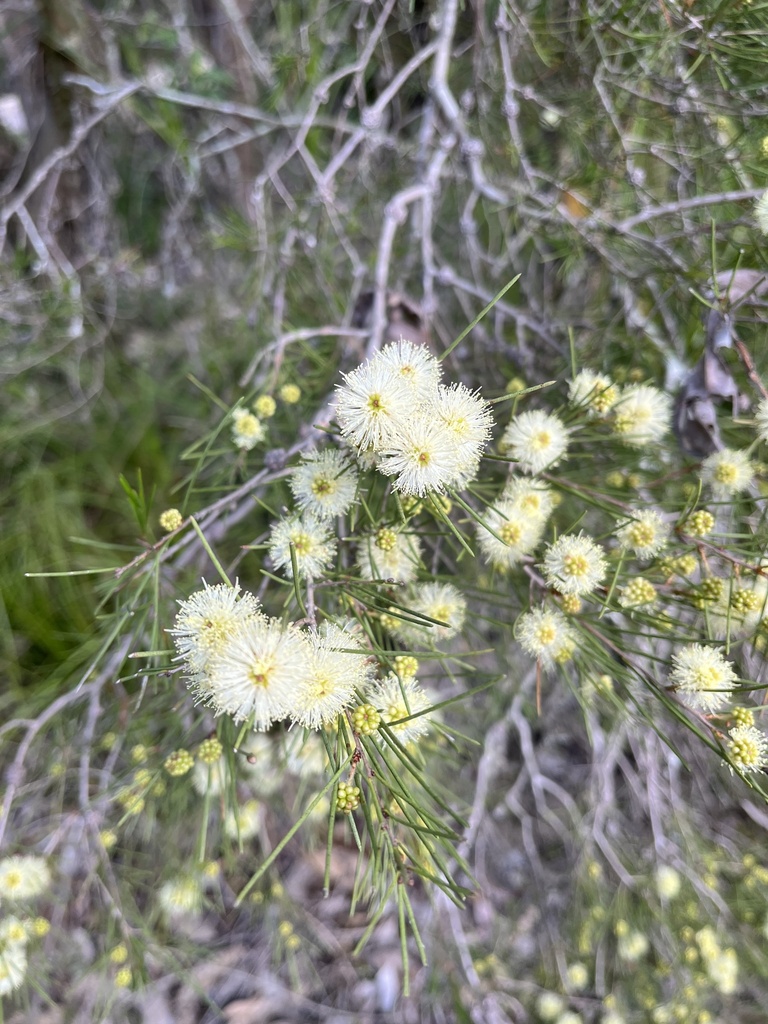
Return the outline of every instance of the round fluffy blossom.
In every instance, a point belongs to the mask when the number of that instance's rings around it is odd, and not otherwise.
[[[415,679],[399,680],[395,674],[389,674],[382,683],[368,694],[368,699],[380,714],[382,722],[387,724],[401,743],[408,743],[426,734],[430,728],[430,716],[428,709],[432,707],[432,701]]]
[[[472,392],[462,384],[454,384],[449,387],[439,386],[434,402],[429,403],[428,416],[433,413],[455,445],[458,467],[454,484],[461,488],[475,478],[484,449],[491,435],[493,420],[489,406],[478,394]]]
[[[566,453],[569,442],[569,431],[558,417],[540,410],[523,413],[513,418],[507,427],[501,439],[501,450],[517,461],[521,469],[530,473],[538,473],[549,467],[554,466]]]
[[[236,722],[252,718],[255,730],[265,730],[275,721],[285,718],[293,710],[298,681],[308,674],[311,664],[311,648],[301,633],[292,626],[285,626],[278,620],[260,616],[247,621],[210,663],[204,686],[198,690],[203,699],[218,713],[230,714]]]
[[[335,723],[340,713],[356,701],[356,690],[364,690],[368,680],[369,670],[366,661],[367,653],[357,638],[350,632],[330,623],[324,623],[316,633],[310,635],[311,651],[309,671],[299,681],[290,716],[291,720],[304,728],[315,729]]]
[[[568,396],[569,400],[572,404],[584,407],[590,417],[601,417],[606,415],[619,398],[619,390],[608,376],[596,373],[590,370],[583,370],[576,375],[569,385]]]
[[[528,514],[516,501],[503,498],[487,510],[484,516],[484,524],[478,524],[477,533],[479,546],[485,561],[498,568],[509,568],[519,563],[524,556],[532,552],[541,539],[545,524],[545,519]]]
[[[345,383],[337,387],[337,416],[342,434],[348,442],[360,449],[372,448],[377,451],[390,441],[401,422],[407,420],[413,409],[413,394],[406,380],[380,361],[373,360],[344,376]]]
[[[583,534],[577,535],[563,535],[546,549],[543,564],[544,574],[549,584],[561,593],[579,595],[586,594],[595,588],[603,579],[607,570],[602,548],[591,539]]]
[[[646,935],[639,931],[635,930],[631,930],[627,934],[620,936],[617,945],[617,951],[620,958],[628,962],[634,962],[642,958],[648,951],[650,944]]]
[[[164,917],[171,921],[187,915],[195,916],[199,914],[202,908],[203,898],[202,888],[198,879],[190,876],[181,876],[162,885],[158,891],[158,903]]]
[[[738,962],[736,954],[733,949],[722,950],[712,927],[707,926],[696,932],[696,939],[709,978],[721,994],[731,994],[737,989],[738,975]]]
[[[736,681],[737,677],[732,667],[717,649],[692,643],[672,657],[674,666],[669,676],[669,682],[678,691],[689,706],[711,712],[721,707],[732,696],[732,684]]]
[[[768,738],[762,731],[751,725],[740,725],[730,731],[726,750],[734,766],[742,772],[753,772],[760,771],[768,765]]]
[[[444,640],[453,636],[462,628],[466,612],[466,602],[462,594],[451,584],[429,583],[416,587],[408,606],[412,611],[441,623],[424,624],[422,628],[427,629],[430,638],[437,640]]]
[[[27,956],[24,942],[4,942],[0,951],[0,997],[7,995],[20,987],[24,980],[27,968]]]
[[[615,532],[621,546],[634,552],[639,559],[644,561],[652,558],[659,553],[666,543],[669,535],[669,527],[658,513],[652,510],[638,512],[631,521]]]
[[[326,748],[318,733],[312,732],[308,733],[300,730],[292,730],[284,735],[281,759],[286,771],[303,779],[313,779],[325,773],[328,767],[328,758]]]
[[[701,479],[704,484],[710,484],[715,496],[719,498],[726,498],[741,491],[745,490],[751,485],[753,474],[753,466],[745,451],[725,448],[710,455],[702,462],[701,471]]]
[[[287,404],[294,404],[298,403],[301,397],[301,389],[296,385],[292,383],[287,383],[280,388],[279,393],[281,400]]]
[[[23,900],[37,897],[49,887],[51,882],[50,872],[46,862],[43,858],[33,855],[10,856],[0,861],[0,898],[12,900]]]
[[[233,423],[232,430],[232,439],[235,446],[243,450],[251,450],[266,437],[266,429],[261,421],[253,414],[242,408],[236,408],[232,414]]]
[[[755,425],[758,438],[762,441],[768,442],[768,398],[764,398],[759,403],[755,412]]]
[[[415,344],[401,337],[398,341],[387,344],[372,360],[372,365],[378,370],[391,373],[394,377],[406,384],[411,398],[426,399],[433,396],[439,384],[442,371],[440,363],[430,352],[426,346]]]
[[[243,840],[251,838],[258,833],[262,818],[262,806],[258,800],[252,798],[234,808],[229,810],[224,819],[223,826],[225,835],[234,840]]]
[[[179,659],[183,661],[187,672],[191,677],[204,674],[210,659],[220,651],[227,641],[244,623],[261,614],[259,600],[247,591],[241,593],[239,583],[233,585],[221,584],[210,586],[204,581],[204,589],[193,593],[188,599],[179,601],[179,608],[173,629],[169,630],[177,650]]]
[[[269,554],[275,568],[283,570],[287,578],[293,579],[293,564],[291,554],[292,548],[300,578],[314,579],[323,574],[329,567],[336,553],[336,542],[327,526],[309,512],[301,516],[291,516],[280,520],[271,527],[270,535]]]
[[[666,900],[672,900],[679,894],[681,887],[681,879],[679,874],[673,867],[666,865],[661,865],[657,870],[655,875],[656,887],[660,897]]]
[[[671,397],[658,389],[647,385],[638,385],[627,388],[613,407],[613,423],[614,429],[620,440],[629,445],[636,447],[643,447],[651,443],[659,441],[668,431],[671,424],[672,402]]]
[[[193,769],[192,780],[193,787],[198,794],[203,795],[207,793],[212,796],[217,796],[228,789],[230,777],[228,762],[222,757],[219,761],[211,763],[196,762]]]
[[[522,512],[533,519],[541,520],[542,526],[551,513],[555,504],[551,489],[539,481],[512,475],[508,479],[502,494],[502,499],[511,502],[513,508]]]
[[[585,989],[589,981],[589,973],[586,967],[583,963],[577,962],[567,968],[566,976],[569,988],[573,991],[581,991]]]
[[[558,611],[541,606],[524,614],[518,619],[515,632],[516,638],[526,652],[541,661],[542,666],[547,669],[570,659],[575,648],[575,636],[565,617]]]
[[[760,230],[763,234],[768,235],[768,189],[756,200],[754,211],[755,219]]]
[[[543,1021],[548,1022],[554,1021],[558,1018],[565,1008],[565,1003],[563,999],[559,994],[552,992],[543,992],[538,997],[536,1003],[536,1012]]]
[[[381,456],[376,468],[385,475],[394,477],[393,486],[401,493],[423,497],[430,492],[443,492],[446,487],[457,483],[462,466],[459,447],[443,423],[432,414],[422,411],[417,411],[399,424],[396,431],[392,432],[387,441],[380,444]]]
[[[733,578],[728,587],[725,581],[715,577],[703,580],[701,586],[720,582],[721,586],[713,601],[705,604],[711,636],[721,638],[752,635],[758,628],[768,612],[768,579],[761,575],[750,576],[744,573],[738,582]]]
[[[736,952],[732,947],[721,951],[720,955],[706,962],[707,974],[717,990],[724,995],[731,995],[738,989],[738,961]]]
[[[297,504],[301,510],[306,510],[320,519],[331,519],[346,512],[355,501],[358,482],[358,474],[344,454],[334,449],[326,449],[305,454],[301,462],[292,472],[289,484]]]
[[[390,530],[385,533],[380,530],[373,534],[362,537],[358,545],[357,558],[361,576],[365,580],[392,579],[400,583],[409,583],[414,579],[421,560],[421,546],[417,534]]]

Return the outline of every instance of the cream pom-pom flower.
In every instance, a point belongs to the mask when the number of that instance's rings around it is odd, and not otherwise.
[[[548,670],[570,659],[575,649],[575,635],[566,618],[559,612],[541,605],[525,613],[518,619],[515,630],[515,636],[525,651],[540,661],[544,669]]]
[[[339,715],[356,700],[356,691],[363,691],[368,683],[370,671],[367,661],[367,652],[354,634],[331,623],[326,623],[308,637],[311,647],[310,666],[298,683],[294,700],[289,716],[293,722],[305,728],[316,729],[335,723]]]
[[[407,382],[382,361],[373,360],[344,375],[344,384],[337,387],[336,414],[342,434],[349,443],[360,449],[372,448],[377,451],[390,441],[401,423],[407,420],[413,408],[414,397]]]
[[[421,546],[418,536],[414,533],[408,533],[384,527],[373,533],[360,538],[357,551],[357,560],[362,578],[367,580],[384,579],[392,579],[400,583],[408,583],[414,580],[421,561]]]
[[[240,841],[251,838],[258,834],[264,817],[263,806],[259,800],[252,798],[228,810],[223,822],[224,833],[231,839]]]
[[[759,403],[755,412],[755,425],[758,438],[764,442],[768,441],[768,398],[764,398]]]
[[[252,719],[255,730],[265,730],[274,722],[286,718],[293,709],[299,682],[307,676],[311,668],[311,648],[303,634],[291,625],[285,626],[278,620],[261,616],[248,620],[228,641],[222,650],[212,659],[202,686],[193,681],[193,691],[218,714],[227,713],[237,722]]]
[[[755,219],[760,230],[763,234],[768,235],[768,189],[756,200],[754,211]]]
[[[542,482],[513,475],[509,477],[502,493],[502,500],[510,501],[515,510],[520,511],[543,524],[552,512],[555,504],[551,489]]]
[[[518,462],[520,468],[529,473],[538,473],[557,464],[567,452],[569,441],[569,431],[558,417],[540,410],[521,413],[511,420],[502,437],[500,447],[502,452],[509,455]]]
[[[163,884],[157,892],[158,904],[164,917],[170,922],[174,922],[183,917],[188,916],[195,917],[200,914],[203,904],[203,888],[199,878],[191,876],[180,876]]]
[[[616,531],[616,535],[622,548],[633,551],[640,560],[647,560],[656,556],[666,545],[670,530],[669,526],[663,519],[659,513],[653,510],[646,510],[637,513],[630,522],[621,527]]]
[[[433,396],[439,384],[442,372],[441,365],[425,345],[417,345],[402,337],[398,340],[387,344],[371,361],[375,370],[391,374],[405,384],[412,399],[427,399]]]
[[[466,612],[466,600],[453,584],[430,583],[420,585],[415,588],[413,597],[409,604],[412,610],[439,623],[424,626],[430,638],[442,641],[453,636],[462,628]]]
[[[662,899],[671,900],[675,898],[680,892],[682,885],[682,881],[680,875],[675,869],[668,865],[660,865],[655,874],[655,879],[657,891]]]
[[[761,771],[768,766],[768,737],[754,725],[738,725],[730,731],[726,750],[734,767],[744,773]]]
[[[548,584],[562,594],[582,595],[588,593],[601,583],[607,571],[607,564],[603,556],[603,549],[590,538],[582,533],[578,535],[563,535],[546,549],[543,562],[543,571]]]
[[[745,490],[749,487],[752,481],[754,467],[745,451],[725,448],[712,454],[703,460],[701,467],[701,479],[703,483],[711,485],[714,495],[719,498],[725,498]]]
[[[222,649],[228,639],[248,620],[261,614],[259,600],[252,594],[241,590],[239,583],[209,585],[203,581],[203,590],[195,592],[187,599],[179,601],[179,608],[173,628],[169,630],[178,653],[178,659],[183,661],[186,673],[191,676],[203,676],[211,658]]]
[[[395,674],[389,674],[381,684],[369,691],[367,698],[380,714],[382,722],[387,723],[401,743],[408,743],[421,737],[427,733],[431,726],[429,710],[433,703],[430,697],[414,678],[399,679]]]
[[[614,430],[622,442],[633,447],[642,447],[661,440],[671,427],[672,401],[670,396],[656,388],[648,385],[636,385],[625,389],[612,409]]]
[[[358,475],[348,456],[331,448],[305,454],[297,467],[292,471],[289,484],[298,507],[322,520],[331,519],[346,512],[355,501],[358,483]]]
[[[447,485],[463,487],[475,478],[486,445],[491,435],[493,420],[489,406],[477,392],[473,392],[460,383],[449,386],[441,386],[437,389],[436,397],[427,404],[427,416],[434,416],[442,425],[455,446],[458,465],[454,478]]]
[[[601,417],[606,415],[616,403],[619,397],[619,390],[608,376],[589,370],[581,370],[569,384],[568,397],[571,404],[585,408],[589,417]]]
[[[269,549],[269,554],[275,568],[283,570],[287,578],[293,579],[293,561],[291,555],[292,548],[300,578],[314,579],[322,575],[328,570],[336,553],[336,542],[326,524],[309,513],[299,516],[290,516],[280,520],[271,527]]]
[[[502,498],[486,511],[481,524],[477,528],[478,543],[485,561],[498,568],[509,568],[519,563],[524,557],[532,552],[541,539],[545,525],[545,519],[533,515],[519,506],[515,499]]]
[[[723,706],[732,696],[732,689],[737,677],[732,667],[717,649],[693,643],[672,656],[673,668],[669,675],[669,682],[689,706],[709,712],[715,711]]]
[[[232,438],[234,445],[242,450],[250,450],[266,438],[266,428],[256,415],[241,407],[234,410],[232,414]]]
[[[51,883],[50,871],[46,862],[43,858],[35,855],[15,855],[0,860],[0,898],[7,900],[23,900],[35,898],[48,889]]]
[[[23,985],[26,974],[28,963],[25,942],[10,942],[5,940],[0,949],[0,996],[8,995]]]
[[[392,476],[395,489],[404,494],[422,497],[431,492],[442,492],[457,481],[462,466],[459,447],[442,422],[426,411],[417,411],[402,422],[381,447],[381,455],[377,467],[383,475]]]

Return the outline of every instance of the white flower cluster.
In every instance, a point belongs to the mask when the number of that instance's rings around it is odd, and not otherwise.
[[[49,923],[43,918],[32,920],[8,914],[0,918],[0,997],[10,994],[23,984],[27,969],[27,946],[31,936],[45,934]],[[0,859],[0,899],[15,904],[23,904],[42,895],[51,886],[51,876],[47,863],[43,858],[33,855],[19,855]],[[42,922],[43,930],[38,929]]]
[[[260,419],[246,409],[239,407],[232,412],[232,440],[236,447],[245,451],[251,450],[266,438],[266,429]]]
[[[46,862],[43,858],[33,855],[21,855],[4,858],[0,862],[0,897],[4,900],[21,901],[35,898],[43,893],[51,884],[50,872]]]
[[[236,722],[250,721],[256,730],[266,730],[274,722],[287,719],[306,728],[317,729],[334,722],[340,713],[355,701],[357,691],[367,688],[370,672],[364,647],[353,633],[327,622],[317,630],[303,630],[264,615],[255,596],[241,592],[238,584],[206,586],[182,602],[171,633],[190,686],[199,701],[212,707],[216,714],[229,714]]]
[[[398,583],[405,584],[413,581],[421,560],[421,544],[416,534],[384,528],[362,537],[358,545],[357,556],[361,577],[366,580],[393,580]]]
[[[6,916],[0,922],[0,996],[8,995],[22,985],[26,974],[27,966],[27,954],[28,932],[23,922],[15,916]]]
[[[344,384],[337,389],[337,418],[343,436],[364,460],[373,457],[376,468],[385,475],[393,478],[393,487],[403,494],[423,497],[429,493],[464,487],[476,477],[485,446],[491,434],[492,419],[489,407],[478,394],[457,383],[447,386],[440,383],[441,366],[427,349],[402,339],[385,346],[375,357],[344,377]]]
[[[644,510],[634,514],[632,520],[617,530],[616,535],[622,548],[632,551],[639,559],[644,561],[653,558],[660,552],[667,542],[670,530],[669,526],[658,512],[651,510]]]
[[[669,681],[689,706],[709,712],[715,711],[722,707],[732,695],[732,684],[738,680],[734,671],[718,649],[697,644],[690,644],[672,657],[673,668],[669,675]]]
[[[433,702],[429,695],[414,678],[399,678],[395,673],[390,673],[383,682],[369,693],[368,698],[380,714],[383,722],[390,727],[395,737],[404,745],[422,737],[429,731],[431,714],[429,710],[432,706]]]
[[[564,535],[546,548],[543,564],[543,569],[547,582],[561,594],[579,596],[588,593],[601,583],[607,571],[607,563],[603,555],[603,549],[589,537],[581,533],[577,535]]]
[[[542,538],[553,504],[551,491],[543,484],[518,477],[511,477],[500,497],[485,513],[482,524],[478,526],[478,542],[486,562],[499,569],[509,568],[517,564],[527,555],[531,554]]]
[[[696,933],[696,939],[704,966],[709,978],[722,995],[731,995],[738,989],[738,960],[735,950],[731,948],[722,949],[713,928],[706,926]]]
[[[391,630],[398,639],[407,644],[429,641],[434,642],[448,640],[462,629],[466,613],[466,601],[462,594],[450,583],[425,583],[415,585],[408,590],[404,599],[404,604],[410,614],[406,617],[393,617]]]
[[[672,400],[669,395],[650,385],[630,385],[622,390],[607,376],[583,369],[569,384],[569,401],[590,419],[608,421],[620,443],[639,448],[660,441],[671,427]],[[513,417],[501,438],[500,451],[516,461],[522,471],[536,475],[556,466],[567,454],[572,432],[558,415],[538,410],[521,413]]]
[[[566,618],[560,612],[541,605],[522,615],[517,622],[516,637],[525,651],[538,659],[545,670],[550,670],[571,659],[575,648],[575,635]]]

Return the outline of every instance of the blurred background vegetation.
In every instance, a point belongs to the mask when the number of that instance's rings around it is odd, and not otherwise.
[[[131,558],[166,506],[195,511],[214,482],[234,486],[247,477],[243,463],[223,457],[212,476],[191,480],[183,457],[239,398],[297,381],[306,393],[298,414],[308,427],[336,379],[371,347],[404,331],[442,351],[514,275],[520,279],[450,357],[454,376],[494,397],[515,377],[529,385],[568,374],[571,337],[581,365],[675,387],[702,353],[704,304],[715,274],[739,268],[765,269],[768,246],[753,222],[752,205],[768,184],[768,4],[757,0],[526,0],[294,0],[17,0],[0,4],[1,329],[0,502],[0,701],[4,717],[36,715],[76,681],[99,648],[103,593],[88,575],[28,579],[24,573],[91,569]],[[567,988],[568,965],[601,949],[587,989],[571,984],[574,1010],[595,1021],[612,1010],[602,936],[614,936],[617,920],[662,930],[652,960],[635,965],[617,998],[626,1020],[640,1021],[664,1003],[675,1020],[763,1021],[768,962],[761,951],[765,880],[747,885],[768,821],[766,810],[729,791],[710,793],[654,736],[638,737],[618,710],[594,710],[588,732],[573,717],[573,696],[552,696],[543,726],[502,695],[475,705],[479,736],[488,731],[479,776],[495,795],[473,837],[483,896],[431,959],[451,963],[446,976],[424,971],[415,998],[396,1009],[374,949],[363,996],[343,970],[316,975],[279,973],[282,997],[242,1018],[175,1014],[177,1020],[536,1020],[535,998],[542,990]],[[711,1006],[692,965],[687,983],[667,966],[714,914],[741,952],[746,986],[739,1001]],[[635,860],[608,882],[597,860],[580,854],[580,831],[586,821]],[[656,857],[677,865],[689,890],[674,916],[650,889]],[[757,298],[737,310],[738,334],[763,366],[766,312]],[[119,475],[151,497],[147,530],[139,530]],[[463,780],[470,802],[479,778],[468,766]]]

